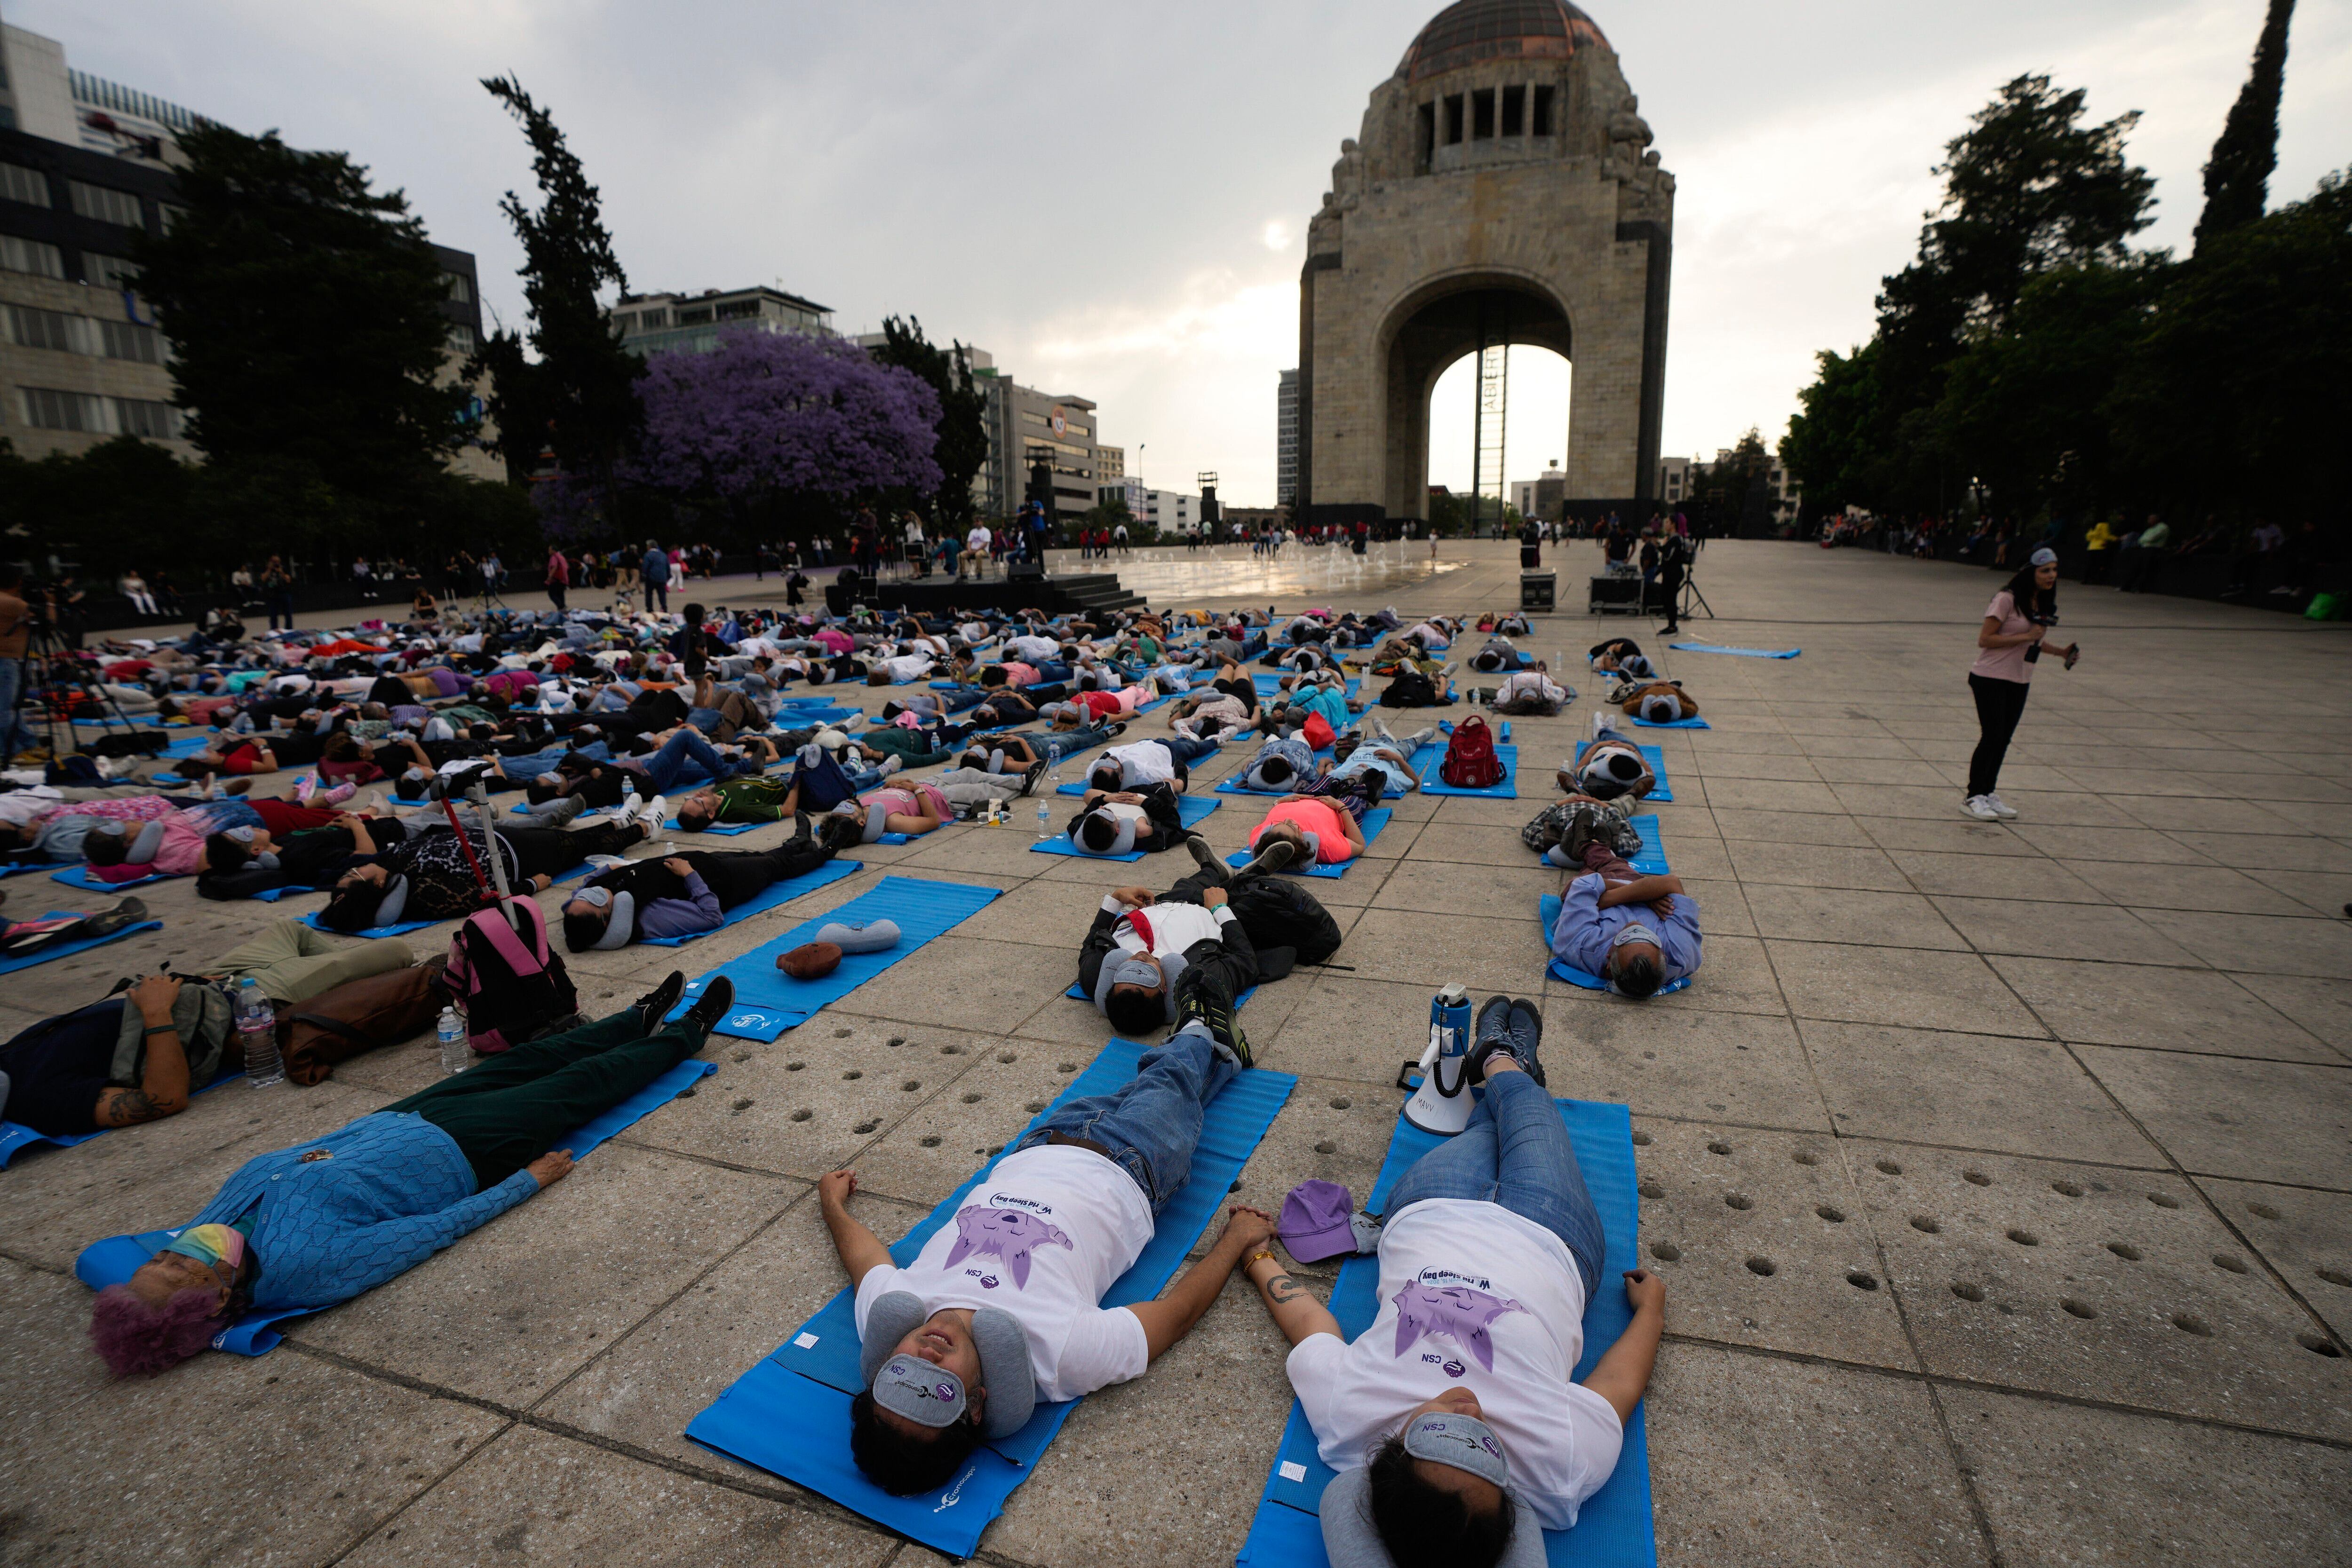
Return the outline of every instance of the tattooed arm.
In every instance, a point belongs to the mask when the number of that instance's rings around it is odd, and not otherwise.
[[[1260,1257],[1250,1262],[1245,1272],[1253,1284],[1256,1286],[1272,1317],[1293,1346],[1319,1333],[1345,1339],[1338,1321],[1304,1283],[1271,1257]]]
[[[175,1114],[186,1108],[191,1084],[184,1049],[176,1032],[171,1030],[173,1002],[182,982],[159,974],[142,980],[125,997],[125,1005],[137,1008],[143,1024],[154,1031],[147,1033],[142,1082],[134,1087],[109,1086],[100,1092],[92,1115],[100,1128],[123,1127]]]

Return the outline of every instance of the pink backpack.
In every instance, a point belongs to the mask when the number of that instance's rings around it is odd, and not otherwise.
[[[577,1011],[577,994],[562,958],[551,944],[544,912],[530,899],[510,897],[504,904],[477,911],[464,921],[451,938],[445,980],[466,1020],[470,1043],[478,1053],[496,1053],[534,1038]]]

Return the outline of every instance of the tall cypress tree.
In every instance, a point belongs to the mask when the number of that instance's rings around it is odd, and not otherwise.
[[[2194,233],[2199,250],[2211,237],[2258,221],[2265,211],[2268,178],[2275,169],[2279,109],[2293,0],[2270,0],[2266,21],[2256,46],[2248,79],[2228,116],[2203,172],[2206,203]]]
[[[929,344],[917,318],[902,321],[893,315],[884,320],[885,343],[871,351],[875,360],[908,370],[929,382],[940,397],[941,411],[934,457],[944,476],[934,497],[935,520],[951,531],[961,531],[971,520],[971,484],[986,458],[985,393],[974,385],[966,346],[959,341],[945,349]]]
[[[511,78],[499,78],[481,83],[521,124],[533,151],[533,172],[543,200],[535,213],[509,190],[500,204],[523,245],[525,292],[531,319],[528,339],[538,359],[525,359],[521,336],[502,329],[487,341],[477,362],[494,378],[488,410],[499,426],[499,449],[516,483],[529,479],[545,449],[570,477],[594,489],[611,520],[614,470],[634,442],[642,419],[635,382],[645,371],[642,361],[624,349],[597,296],[604,285],[625,291],[626,279],[601,216],[601,197],[551,116]]]

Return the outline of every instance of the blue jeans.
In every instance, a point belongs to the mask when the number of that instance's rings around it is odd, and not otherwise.
[[[1177,762],[1188,767],[1192,763],[1217,752],[1221,748],[1213,739],[1193,739],[1180,734],[1172,734],[1150,737],[1168,747]]]
[[[611,761],[612,758],[608,742],[598,740],[576,749],[566,747],[551,747],[538,752],[505,758],[500,766],[515,785],[525,785],[541,773],[556,771],[561,762],[570,757],[596,761]]]
[[[1157,1214],[1188,1183],[1192,1155],[1200,1137],[1206,1106],[1239,1071],[1237,1064],[1217,1054],[1205,1026],[1194,1022],[1140,1057],[1135,1077],[1112,1093],[1076,1098],[1056,1111],[1015,1146],[1024,1149],[1044,1144],[1052,1133],[1091,1140],[1108,1150],[1110,1157],[1138,1183]]]
[[[646,776],[657,792],[667,794],[690,769],[698,769],[715,782],[736,776],[739,769],[718,753],[707,739],[690,727],[675,733],[654,756],[642,764]]]
[[[0,766],[32,745],[33,737],[29,729],[21,723],[16,710],[24,690],[25,662],[17,658],[0,658]]]
[[[1605,1245],[1601,1219],[1580,1173],[1571,1140],[1548,1092],[1525,1072],[1504,1072],[1489,1080],[1465,1131],[1421,1157],[1403,1174],[1387,1197],[1386,1214],[1393,1216],[1413,1203],[1433,1199],[1463,1199],[1495,1203],[1550,1230],[1563,1241],[1576,1260],[1589,1302],[1598,1287]]]

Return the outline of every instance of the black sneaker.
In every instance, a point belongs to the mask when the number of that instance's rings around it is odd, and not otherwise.
[[[1208,879],[1216,885],[1229,885],[1232,880],[1231,871],[1201,835],[1189,833],[1184,841],[1185,846]]]
[[[1206,966],[1189,966],[1176,979],[1175,998],[1179,1028],[1196,1020],[1206,1026],[1218,1053],[1245,1069],[1253,1066],[1253,1054],[1240,1024],[1237,1006],[1230,997],[1222,978],[1213,978]]]
[[[681,1020],[689,1030],[707,1036],[732,1008],[735,988],[731,978],[722,973],[715,977]]]
[[[147,918],[148,911],[142,901],[133,897],[125,897],[113,909],[87,918],[79,929],[69,934],[74,938],[89,937],[111,934]]]
[[[1291,862],[1297,854],[1296,846],[1286,840],[1278,840],[1262,846],[1252,860],[1233,873],[1235,877],[1277,873]]]
[[[1021,794],[1024,797],[1034,795],[1040,783],[1046,778],[1050,766],[1049,760],[1039,760],[1024,770]]]
[[[683,993],[685,978],[681,971],[673,970],[664,980],[635,1004],[640,1019],[641,1034],[649,1034],[660,1028],[670,1010],[675,1007]]]

